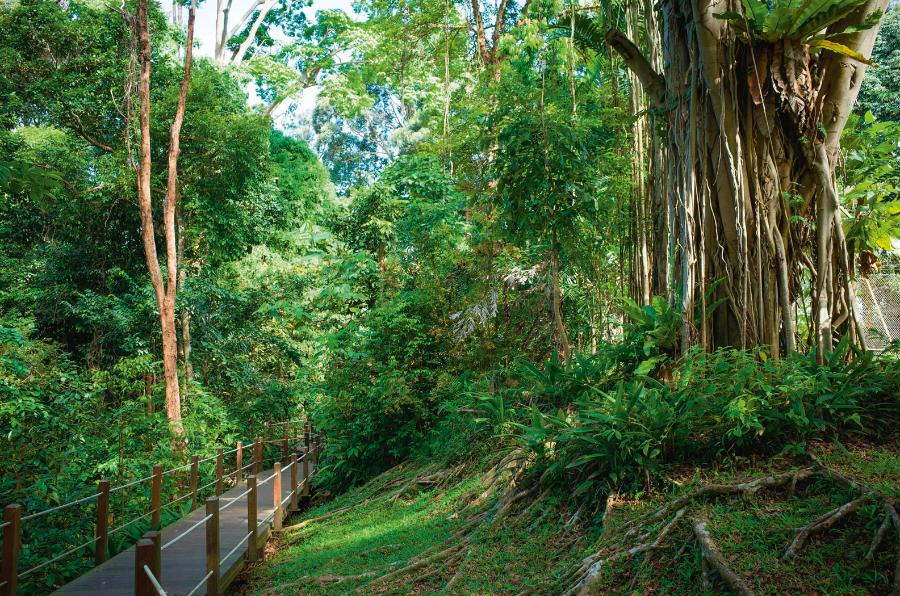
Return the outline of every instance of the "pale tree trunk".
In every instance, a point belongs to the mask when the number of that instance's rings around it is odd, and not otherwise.
[[[245,12],[233,26],[229,27],[229,18],[233,0],[217,0],[214,37],[215,43],[214,57],[218,63],[240,66],[253,43],[259,28],[266,17],[277,5],[280,0],[254,0]],[[228,40],[240,33],[248,25],[250,26],[247,37],[227,60],[226,53]]]
[[[148,22],[147,0],[140,0],[138,6],[137,31],[139,42],[140,79],[139,84],[140,112],[140,158],[138,172],[138,193],[145,256],[159,312],[162,335],[162,346],[166,394],[165,404],[167,417],[177,433],[181,431],[181,400],[178,375],[178,363],[175,307],[177,290],[177,251],[175,218],[177,190],[177,165],[180,152],[180,134],[184,116],[187,92],[190,79],[195,10],[193,2],[189,10],[184,72],[175,116],[170,131],[167,184],[164,205],[164,232],[166,252],[166,277],[164,281],[156,246],[151,189],[150,93],[151,49]]]
[[[834,183],[834,165],[839,152],[839,138],[858,92],[865,65],[826,51],[812,57],[804,45],[790,41],[744,43],[736,39],[727,22],[713,15],[743,9],[736,0],[662,0],[659,5],[665,78],[624,35],[612,30],[607,39],[638,79],[651,104],[664,106],[668,132],[665,188],[669,210],[668,240],[678,248],[669,252],[669,296],[677,294],[684,319],[682,350],[692,345],[742,347],[767,346],[773,356],[796,348],[793,306],[802,291],[799,281],[803,268],[812,264],[814,281],[813,319],[820,359],[832,347],[833,335],[847,333],[859,338],[854,312],[849,256],[842,232]],[[848,36],[850,48],[869,55],[878,27]],[[871,0],[850,22],[861,22],[864,16],[885,7],[886,0]],[[713,312],[706,298],[725,301]],[[819,131],[822,123],[828,131],[825,139]]]
[[[193,372],[191,358],[191,313],[190,308],[185,306],[180,310],[179,317],[181,332],[180,352],[183,365],[184,376],[186,383],[191,383]],[[179,264],[177,280],[178,284],[177,291],[178,295],[182,295],[187,274],[186,260],[184,256],[185,252],[185,238],[186,228],[180,208],[176,211],[177,239],[177,260]]]
[[[562,312],[561,299],[562,299],[559,281],[559,254],[555,247],[551,247],[549,258],[549,284],[551,309],[558,351],[561,361],[565,362],[571,354],[572,349],[569,342]]]

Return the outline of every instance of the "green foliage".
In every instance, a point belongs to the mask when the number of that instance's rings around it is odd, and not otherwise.
[[[858,113],[872,112],[879,120],[887,120],[900,121],[900,11],[895,7],[885,12],[872,52],[871,59],[875,66],[868,69],[862,83],[857,104]]]
[[[900,237],[900,167],[900,123],[889,121],[879,121],[868,111],[864,116],[852,115],[842,137],[842,147],[845,157],[843,204],[849,212],[845,227],[848,244],[855,253],[891,251],[895,240]]]
[[[845,339],[823,365],[816,365],[815,356],[795,354],[781,361],[738,350],[722,350],[709,354],[696,349],[685,355],[671,372],[672,381],[664,382],[641,375],[640,369],[633,374],[617,375],[602,354],[589,358],[576,358],[566,369],[558,372],[556,362],[548,363],[539,381],[531,385],[516,383],[515,395],[506,395],[507,409],[517,411],[517,440],[540,459],[538,471],[544,479],[573,487],[573,495],[591,500],[612,490],[635,490],[661,476],[668,467],[683,462],[707,462],[751,452],[773,453],[783,449],[799,449],[810,439],[860,433],[876,436],[897,421],[900,409],[894,396],[900,379],[900,367],[894,354],[878,358],[869,353],[850,353],[849,342]]]

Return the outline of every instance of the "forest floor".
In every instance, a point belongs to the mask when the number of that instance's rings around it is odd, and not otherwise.
[[[885,446],[813,444],[809,456],[774,458],[763,461],[741,460],[724,469],[673,469],[667,477],[671,489],[626,499],[612,494],[593,511],[535,486],[526,489],[523,476],[509,470],[510,457],[438,469],[434,465],[406,463],[291,520],[269,549],[268,559],[245,575],[236,592],[243,594],[431,594],[435,593],[500,594],[584,592],[594,594],[891,594],[900,571],[900,519],[892,518],[893,504],[900,495],[900,445],[896,440]]]

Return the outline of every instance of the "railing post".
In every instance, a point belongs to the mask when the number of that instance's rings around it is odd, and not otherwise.
[[[236,459],[235,482],[235,486],[238,486],[241,482],[243,476],[242,472],[243,450],[243,445],[241,441],[238,441],[237,444]]]
[[[144,569],[145,566],[152,570],[153,548],[153,542],[147,539],[143,538],[137,541],[135,548],[134,583],[135,588],[134,592],[135,596],[155,596],[155,592],[154,587],[151,582]]]
[[[223,485],[223,468],[224,464],[223,459],[223,448],[217,448],[216,467],[215,471],[216,475],[215,495],[218,496],[222,493]]]
[[[136,596],[156,596],[157,592],[152,582],[145,571],[144,566],[150,569],[157,581],[160,581],[160,537],[158,532],[148,532],[144,537],[137,541],[135,548],[135,554],[134,583]]]
[[[98,482],[98,491],[95,530],[95,566],[102,564],[106,559],[108,540],[109,493],[110,488],[110,484],[108,480],[104,479]]]
[[[255,562],[258,556],[257,547],[257,480],[255,475],[250,475],[247,479],[247,483],[249,492],[247,497],[248,519],[248,532],[250,536],[248,540],[248,562]]]
[[[143,538],[148,539],[153,543],[152,559],[153,563],[152,567],[154,574],[158,581],[161,581],[162,577],[161,572],[161,549],[162,543],[160,531],[149,531],[144,534]]]
[[[254,455],[253,453],[254,460],[253,465],[254,475],[259,475],[261,471],[262,458],[263,444],[262,442],[263,440],[261,436],[258,436],[254,445]]]
[[[191,456],[190,481],[190,489],[192,497],[191,500],[191,512],[197,507],[197,496],[199,472],[199,458],[196,454]]]
[[[286,422],[284,426],[284,432],[282,442],[282,464],[287,464],[289,455],[289,437],[290,423]]]
[[[161,510],[161,494],[162,472],[162,466],[158,464],[154,464],[152,471],[153,476],[151,486],[151,529],[158,530],[160,526]]]
[[[307,450],[310,448],[311,431],[310,426],[308,419],[306,419],[304,427],[304,445]]]
[[[274,514],[274,531],[281,531],[282,527],[282,520],[283,510],[281,502],[282,502],[282,482],[281,463],[277,461],[274,464],[273,493]]]
[[[310,453],[308,448],[304,448],[303,463],[303,478],[302,501],[303,506],[306,507],[309,505],[310,497],[309,468],[309,461]]]
[[[211,497],[206,500],[206,514],[211,517],[206,521],[206,566],[208,577],[206,584],[208,596],[219,596],[220,563],[219,554],[220,549],[219,524],[219,517],[220,507],[218,497]]]
[[[19,561],[21,524],[21,504],[9,504],[4,509],[3,521],[6,525],[3,528],[2,566],[0,566],[0,582],[4,582],[0,588],[0,595],[7,596],[15,596],[17,588],[17,581]]]
[[[296,511],[298,506],[298,458],[296,452],[291,455],[291,498],[289,506],[291,511]]]
[[[312,443],[312,463],[313,473],[315,473],[318,467],[318,442],[317,440]]]

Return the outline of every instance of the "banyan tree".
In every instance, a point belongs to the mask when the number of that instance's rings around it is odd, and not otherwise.
[[[853,310],[853,261],[844,236],[835,169],[840,156],[840,137],[855,102],[887,0],[742,0],[647,0],[646,4],[626,7],[625,31],[606,29],[605,40],[631,71],[634,109],[647,115],[636,127],[640,187],[635,199],[634,293],[645,301],[651,294],[667,294],[683,313],[682,349],[698,344],[709,348],[767,346],[774,356],[795,349],[801,319],[820,355],[830,350],[836,337],[847,335],[862,341]],[[578,28],[584,31],[596,30],[599,22],[579,16]]]

